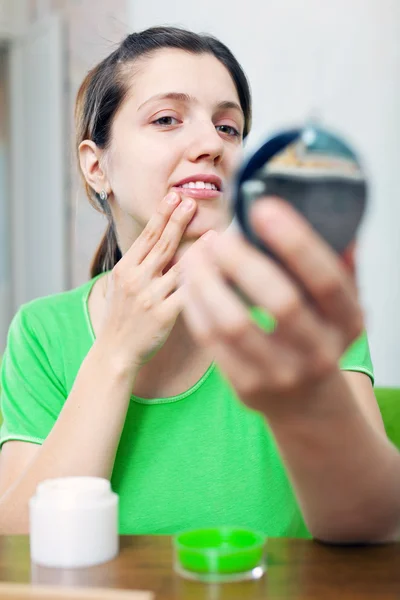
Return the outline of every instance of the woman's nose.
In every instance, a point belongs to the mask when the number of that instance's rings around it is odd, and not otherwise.
[[[209,161],[217,164],[220,162],[223,155],[224,147],[223,141],[213,124],[204,126],[204,123],[203,126],[197,130],[188,149],[189,155],[189,159],[193,162]]]

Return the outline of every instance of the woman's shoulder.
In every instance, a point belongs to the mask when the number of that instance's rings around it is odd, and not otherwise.
[[[51,376],[55,376],[65,389],[73,382],[81,363],[93,343],[94,339],[87,307],[87,299],[95,280],[91,280],[73,289],[33,300],[20,306],[13,318],[8,331],[7,340],[2,365],[8,364],[8,378],[13,368],[17,373],[19,365],[23,365],[24,373],[30,373],[30,377],[50,370]],[[2,368],[4,378],[6,371]]]
[[[90,292],[97,278],[97,277],[72,289],[42,297],[37,298],[21,305],[14,317],[11,328],[18,328],[22,327],[36,333],[50,330],[53,336],[57,329],[66,332],[66,328],[73,329],[76,322],[80,324],[87,319],[87,300]]]

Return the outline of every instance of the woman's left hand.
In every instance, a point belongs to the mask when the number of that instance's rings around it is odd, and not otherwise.
[[[346,349],[363,331],[363,315],[358,301],[353,270],[324,242],[304,219],[284,201],[272,197],[256,203],[251,216],[255,231],[286,267],[287,271],[247,242],[240,233],[211,234],[207,243],[197,245],[182,258],[183,281],[186,292],[184,313],[189,328],[200,343],[210,348],[218,365],[231,382],[240,398],[251,407],[266,414],[294,407],[293,402],[301,409],[322,383],[339,374],[338,361]],[[273,333],[267,334],[251,319],[248,307],[233,290],[231,283],[254,305],[265,309],[276,321],[277,325]]]

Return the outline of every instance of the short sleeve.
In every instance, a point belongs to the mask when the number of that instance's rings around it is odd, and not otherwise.
[[[38,316],[30,313],[28,304],[21,308],[13,319],[8,335],[7,345],[1,366],[0,393],[0,405],[3,421],[0,431],[0,446],[6,442],[12,440],[24,441],[41,444],[50,432],[62,408],[66,398],[65,387],[55,373],[54,362],[57,345],[53,343],[51,335],[46,335]]]
[[[368,340],[366,332],[362,332],[364,333],[352,343],[340,360],[340,369],[348,371],[354,371],[363,373],[370,377],[373,384],[374,382],[374,372],[370,352]]]

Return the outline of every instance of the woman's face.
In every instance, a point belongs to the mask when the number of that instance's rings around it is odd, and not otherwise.
[[[164,196],[174,189],[183,197],[195,198],[197,211],[187,228],[183,239],[187,242],[193,241],[210,229],[222,231],[228,226],[231,219],[227,200],[226,185],[240,157],[244,118],[235,86],[227,69],[211,54],[197,55],[174,49],[164,49],[134,64],[132,84],[127,97],[113,122],[110,147],[107,151],[106,172],[112,192],[111,204],[122,252],[126,251],[143,229]]]

